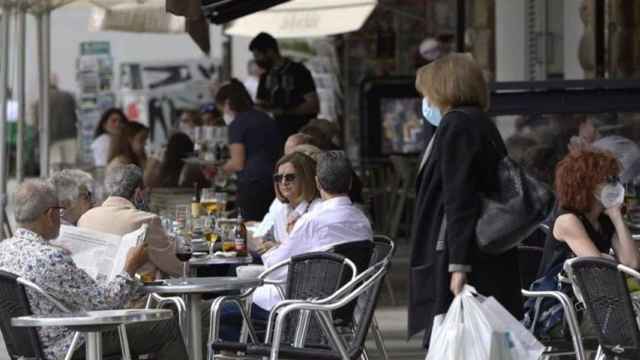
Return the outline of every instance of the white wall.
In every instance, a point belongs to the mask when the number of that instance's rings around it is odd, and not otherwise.
[[[526,67],[525,56],[525,0],[496,0],[495,6],[496,12],[496,81],[521,81],[525,80],[525,71]]]
[[[579,64],[578,55],[578,50],[580,41],[584,28],[581,20],[579,11],[582,0],[563,0],[564,10],[564,29],[563,33],[564,59],[564,79],[584,79],[584,72]]]
[[[117,64],[121,62],[135,61],[178,60],[200,57],[204,55],[186,34],[149,34],[114,32],[88,32],[88,21],[92,8],[75,4],[53,11],[51,21],[52,26],[51,41],[51,71],[58,75],[60,87],[75,92],[77,91],[75,76],[75,63],[79,53],[79,43],[85,41],[110,41],[111,49],[116,65],[115,71],[117,76]],[[36,39],[36,25],[33,17],[28,15],[27,28],[27,98],[29,102],[34,101],[37,97],[37,62]],[[221,57],[221,31],[219,26],[211,27],[212,48],[211,55],[215,57]],[[12,38],[12,54],[15,54],[15,42]]]
[[[247,65],[248,61],[252,59],[252,55],[248,48],[250,42],[252,38],[250,37],[233,36],[231,39],[232,43],[232,76],[241,80],[246,78],[248,75],[247,69]]]

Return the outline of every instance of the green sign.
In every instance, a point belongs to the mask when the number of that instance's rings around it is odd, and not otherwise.
[[[88,42],[80,42],[80,55],[110,55],[110,43],[106,41],[92,41]]]

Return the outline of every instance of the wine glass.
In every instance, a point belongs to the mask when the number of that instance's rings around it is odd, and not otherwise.
[[[175,239],[175,254],[179,261],[183,262],[182,284],[187,284],[187,268],[189,259],[192,257],[192,247],[191,242],[188,237],[186,237],[180,234],[176,234]]]

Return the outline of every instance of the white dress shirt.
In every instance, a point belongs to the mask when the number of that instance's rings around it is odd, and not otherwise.
[[[94,140],[91,145],[91,148],[93,152],[94,164],[97,167],[103,167],[107,166],[108,160],[111,144],[111,135],[107,133],[103,133]]]
[[[294,211],[297,215],[298,219],[296,222],[300,220],[303,215],[316,209],[320,205],[322,204],[322,199],[316,198],[310,203],[303,201],[297,205],[295,209],[290,205],[288,204],[279,208],[274,217],[274,238],[277,242],[282,243],[287,242],[290,236],[289,231],[287,231],[289,217]]]
[[[349,198],[345,196],[340,196],[322,202],[298,219],[286,242],[262,255],[262,259],[266,268],[297,255],[329,248],[342,243],[372,239],[373,233],[369,220],[361,210],[354,206]],[[266,285],[256,289],[253,296],[255,304],[268,311],[282,299],[274,286]],[[287,269],[283,268],[271,274],[269,280],[285,280],[287,275]]]

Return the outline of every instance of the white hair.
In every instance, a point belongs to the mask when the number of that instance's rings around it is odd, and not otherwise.
[[[31,179],[23,182],[17,190],[14,196],[15,206],[15,219],[18,224],[28,224],[35,221],[51,207],[59,206],[59,204],[54,186],[49,181],[40,179]]]
[[[131,200],[133,197],[137,188],[143,186],[143,172],[139,167],[133,164],[128,164],[126,165],[119,165],[112,168],[108,171],[105,177],[105,186],[108,196],[122,197]]]
[[[93,192],[94,178],[88,173],[78,169],[66,169],[53,173],[49,179],[49,180],[55,187],[57,194],[60,203],[74,203],[78,201],[81,194],[88,192]]]

